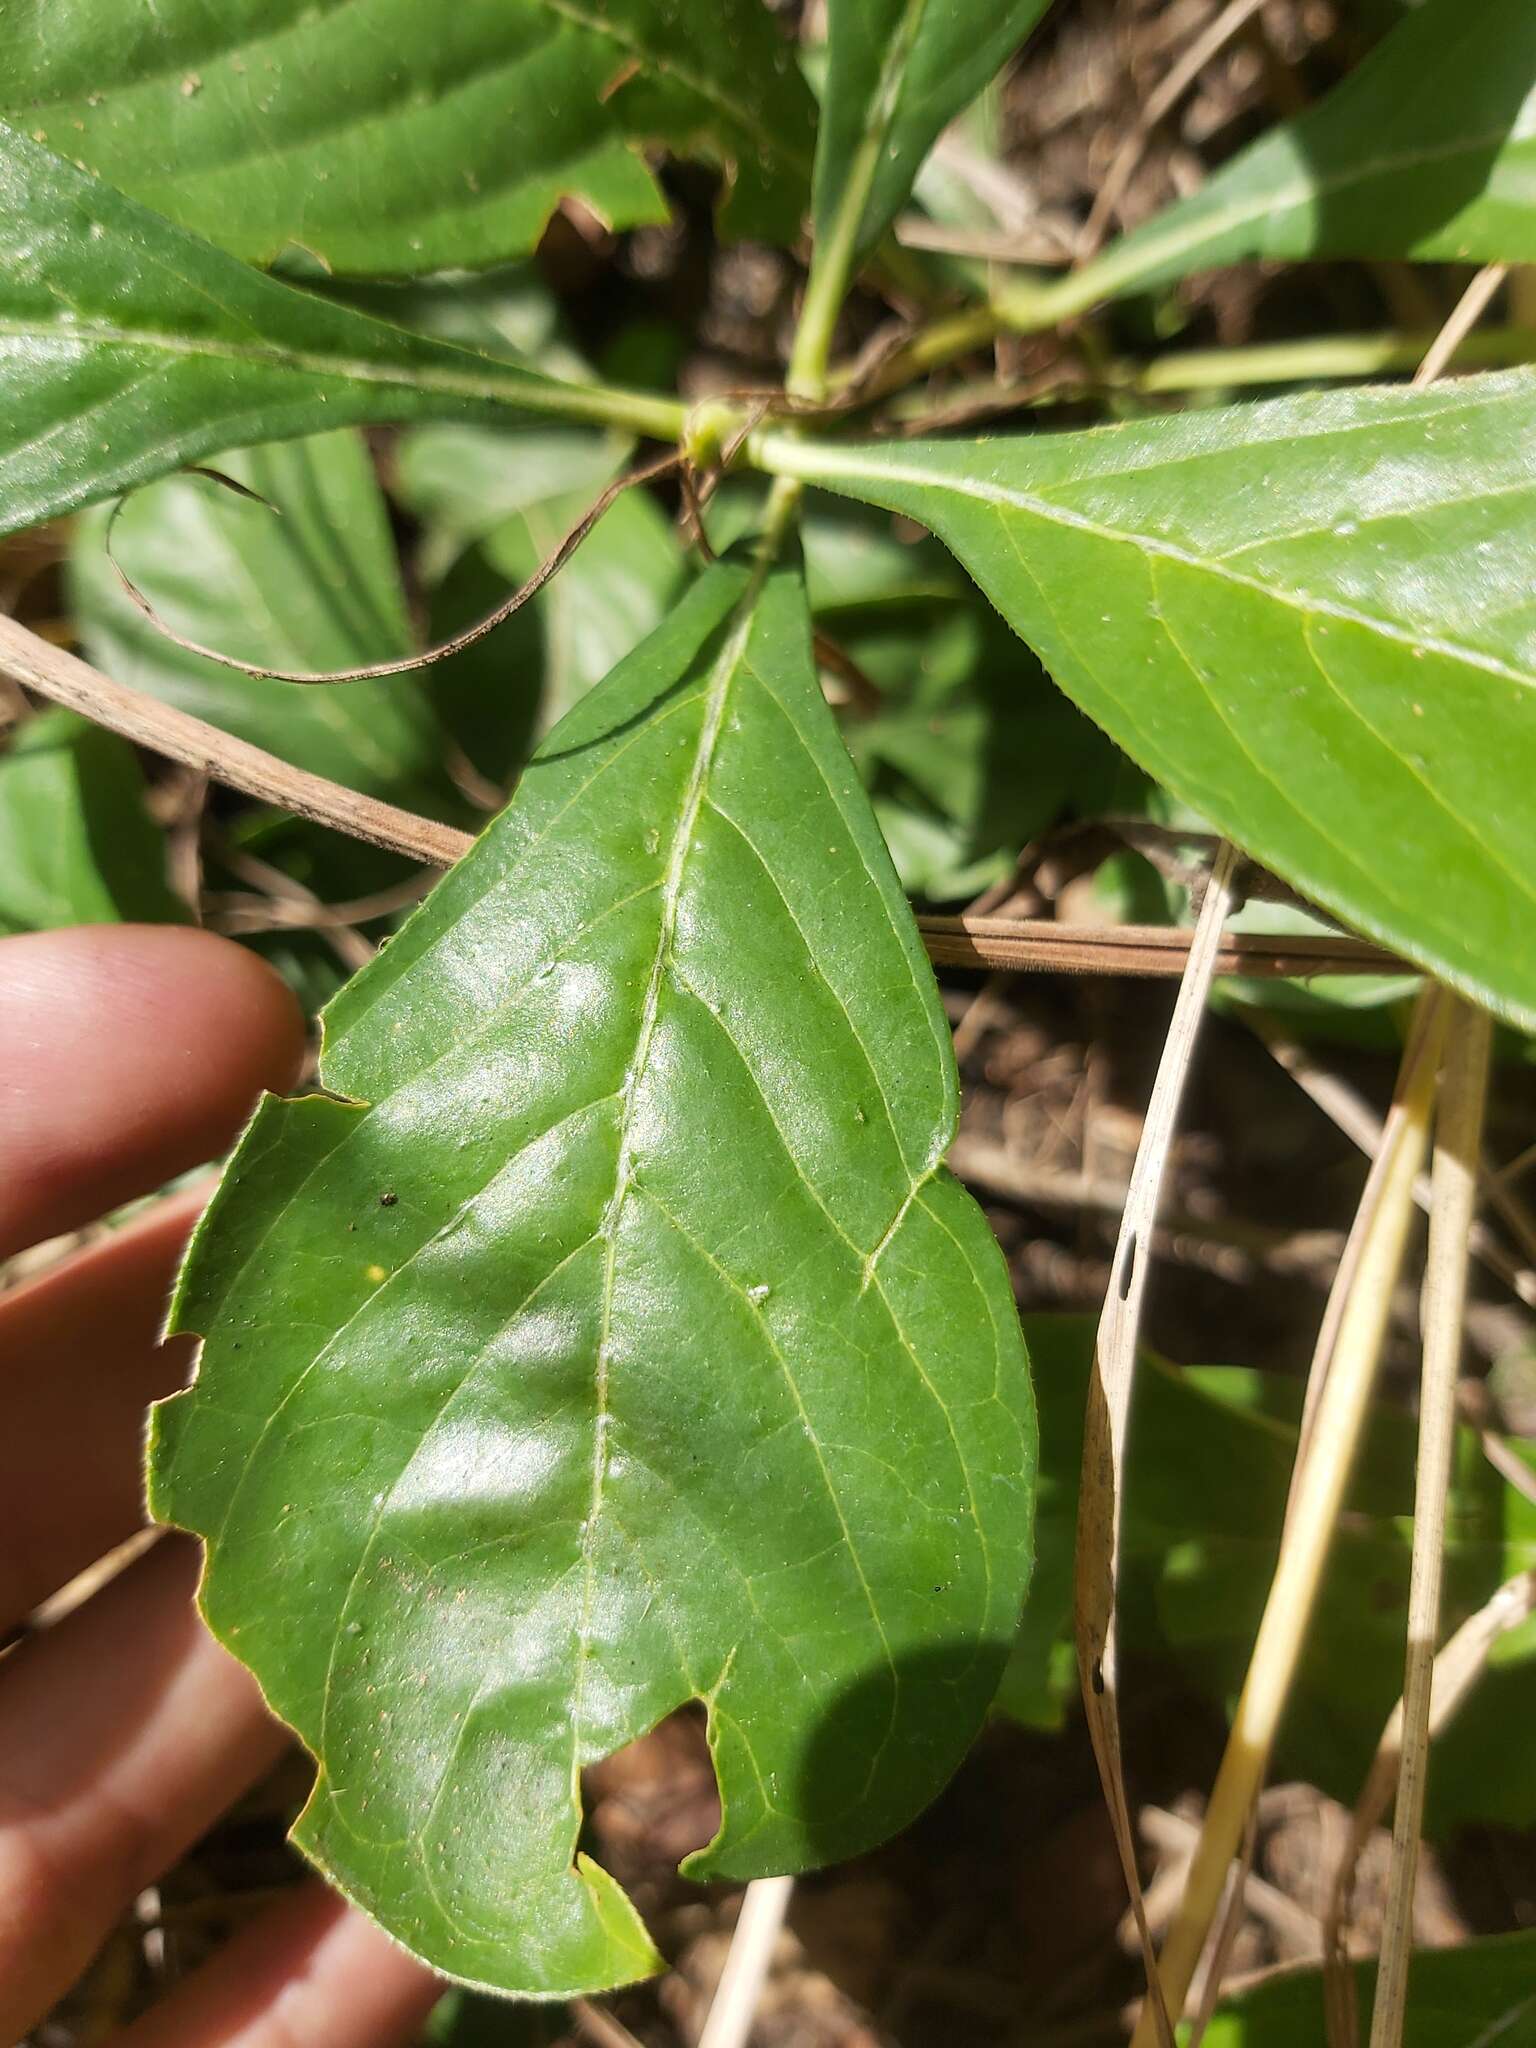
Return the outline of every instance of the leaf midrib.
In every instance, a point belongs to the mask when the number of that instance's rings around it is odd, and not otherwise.
[[[57,345],[77,357],[82,345],[146,350],[198,360],[205,358],[238,362],[281,371],[480,399],[520,409],[571,415],[585,423],[588,415],[581,401],[582,389],[531,371],[499,376],[459,372],[440,365],[384,365],[342,355],[333,356],[306,350],[179,336],[151,329],[112,328],[75,321],[65,325],[0,318],[0,340]],[[417,339],[401,330],[401,339],[409,343]]]
[[[1302,592],[1230,569],[1223,558],[1202,554],[1164,538],[1108,525],[1047,499],[1011,488],[893,463],[861,463],[839,450],[815,450],[809,461],[792,466],[777,461],[783,445],[775,436],[769,465],[831,486],[845,478],[878,485],[889,481],[1014,510],[1205,573],[1303,613],[1329,617],[1361,628],[1411,650],[1422,649],[1471,666],[1527,689],[1536,686],[1536,676],[1453,639],[1404,627],[1373,613],[1328,597]],[[1155,465],[1137,474],[1153,474]]]
[[[585,1682],[590,1656],[592,1606],[596,1572],[596,1542],[611,1454],[610,1354],[619,1229],[634,1182],[633,1129],[636,1103],[651,1055],[664,979],[671,960],[678,908],[698,820],[723,725],[731,685],[743,658],[770,561],[764,551],[730,615],[729,632],[717,658],[705,697],[699,740],[671,838],[662,883],[657,935],[632,1056],[620,1095],[614,1187],[597,1234],[605,1244],[600,1325],[594,1372],[595,1403],[592,1470],[588,1512],[582,1526],[583,1586],[571,1719],[573,1788],[583,1762]]]

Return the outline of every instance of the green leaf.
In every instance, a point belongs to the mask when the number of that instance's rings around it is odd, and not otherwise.
[[[615,501],[562,570],[532,600],[481,641],[433,667],[428,684],[434,701],[456,740],[482,775],[505,785],[525,761],[535,741],[664,617],[682,572],[682,558],[671,527],[655,501],[638,489]],[[458,559],[433,595],[432,637],[443,638],[484,616],[534,569],[586,507],[584,496],[569,517],[553,502],[530,505]],[[448,535],[428,535],[430,555]]]
[[[551,546],[565,535],[612,479],[633,445],[627,437],[578,427],[534,426],[524,429],[498,429],[472,425],[446,424],[419,428],[402,435],[395,459],[394,493],[427,529],[421,567],[430,578],[439,577],[465,543],[482,539],[510,520],[522,519],[553,537]]]
[[[533,261],[524,261],[477,273],[455,272],[409,281],[320,280],[312,287],[325,295],[394,326],[403,327],[492,356],[502,356],[522,367],[532,366],[552,376],[582,382],[592,371],[564,334],[560,307]]]
[[[513,363],[405,332],[267,278],[163,220],[0,123],[0,534],[150,480],[212,451],[354,423],[402,421],[438,416],[496,417],[520,408],[591,418],[591,394]],[[627,408],[630,425],[671,435],[676,407],[639,402],[650,423]]]
[[[543,688],[537,730],[542,734],[661,622],[679,580],[683,564],[673,530],[654,499],[633,490],[613,504],[566,567],[540,595],[539,617],[544,637]],[[529,506],[487,536],[482,548],[488,560],[514,583],[526,580],[563,537],[585,505],[567,519],[566,509],[548,503]]]
[[[456,736],[480,771],[501,782],[525,759],[529,746],[662,620],[682,573],[682,554],[669,522],[653,497],[636,489],[615,500],[556,578],[488,638],[434,669],[430,685]],[[441,637],[487,613],[502,596],[527,580],[582,518],[626,458],[631,444],[619,435],[586,429],[538,428],[516,431],[438,425],[403,435],[396,460],[396,493],[424,525],[417,566],[428,581],[441,581],[434,603],[433,635]]]
[[[208,1335],[195,1388],[156,1412],[155,1510],[210,1537],[206,1613],[317,1756],[321,1773],[296,1837],[316,1862],[411,1948],[461,1979],[544,1995],[610,1985],[658,1966],[633,1908],[579,1844],[577,1773],[692,1697],[706,1702],[725,1819],[695,1873],[738,1878],[846,1857],[902,1824],[945,1781],[990,1700],[1014,1628],[1029,1552],[1034,1417],[1003,1260],[977,1208],[939,1164],[955,1125],[956,1077],[942,1011],[907,908],[815,680],[800,581],[723,561],[705,574],[660,629],[550,735],[504,814],[328,1013],[322,1096],[262,1106],[191,1253],[175,1320]]]
[[[244,659],[277,667],[319,671],[357,666],[409,653],[412,642],[382,498],[361,436],[348,430],[221,456],[218,467],[269,501],[260,505],[201,477],[172,478],[134,496],[123,508],[112,539],[116,557],[174,631]],[[164,699],[301,767],[365,792],[442,811],[453,796],[442,769],[443,738],[418,677],[313,687],[245,676],[175,646],[127,597],[104,550],[105,511],[99,509],[81,521],[70,566],[70,594],[88,655],[119,681]]]
[[[1453,1948],[1419,1951],[1412,1959],[1403,2048],[1525,2048],[1536,2039],[1536,1931],[1477,1937]],[[1306,1969],[1272,1978],[1217,2009],[1203,2037],[1207,2048],[1289,2048],[1326,2039],[1322,1972]],[[1375,1978],[1375,1964],[1354,1965],[1361,2039],[1370,2026]]]
[[[640,0],[465,0],[446,10],[398,0],[321,7],[290,0],[112,0],[16,0],[7,15],[7,73],[0,113],[113,184],[232,252],[264,266],[294,249],[326,270],[384,276],[490,264],[532,249],[560,198],[573,193],[613,229],[667,219],[667,202],[634,147],[653,140],[724,163],[731,181],[726,217],[734,232],[790,240],[800,228],[811,158],[815,108],[784,36],[759,0],[711,0],[707,9]]]
[[[870,252],[905,201],[928,150],[948,121],[979,93],[1044,13],[1048,0],[838,0],[828,0],[829,72],[815,162],[814,221],[819,242],[846,241],[854,266]]]
[[[1079,303],[1171,281],[1197,270],[1251,259],[1398,258],[1479,262],[1536,260],[1536,210],[1530,195],[1536,164],[1536,14],[1525,0],[1430,0],[1408,16],[1346,80],[1313,108],[1255,142],[1186,199],[1119,242],[1057,295]]]
[[[1536,375],[1516,371],[1420,390],[1352,390],[1059,436],[850,448],[765,436],[761,453],[769,465],[915,517],[945,540],[1062,687],[1147,770],[1256,857],[1344,919],[1528,1027],[1536,1020],[1536,950],[1528,943],[1536,891],[1536,648],[1529,594],[1536,577]]]
[[[145,809],[143,781],[134,752],[126,742],[69,712],[52,709],[25,720],[0,759],[0,932],[17,932],[110,921],[181,922],[187,918],[186,906],[166,886],[164,840]]]
[[[1242,1683],[1275,1561],[1297,1437],[1301,1386],[1293,1379],[1228,1367],[1176,1368],[1149,1354],[1141,1362],[1129,1442],[1119,1612],[1126,1654],[1176,1667],[1183,1684],[1228,1708]],[[1275,1774],[1299,1776],[1352,1803],[1402,1685],[1414,1491],[1415,1425],[1409,1414],[1383,1406],[1373,1411],[1280,1737]],[[999,1704],[1031,1725],[1056,1726],[1077,1685],[1071,1653],[1073,1546],[1094,1325],[1087,1317],[1037,1315],[1024,1318],[1041,1420],[1035,1574]],[[1536,1817],[1536,1758],[1529,1743],[1509,1738],[1536,1714],[1536,1644],[1510,1638],[1435,1746],[1426,1825],[1433,1835],[1475,1819],[1519,1827]],[[1448,1634],[1505,1580],[1536,1565],[1536,1507],[1488,1466],[1474,1430],[1459,1432],[1448,1523],[1444,1628]]]
[[[1028,652],[975,598],[968,606],[937,606],[937,617],[884,617],[841,634],[839,643],[882,692],[874,715],[850,720],[847,736],[907,890],[937,900],[968,898],[1009,872],[1027,840],[1049,825],[1118,758],[1104,738],[1054,686]]]

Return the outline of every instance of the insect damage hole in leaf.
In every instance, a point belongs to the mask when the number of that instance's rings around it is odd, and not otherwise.
[[[738,1878],[816,1865],[863,1849],[920,1810],[963,1755],[1000,1677],[1028,1571],[1035,1432],[1024,1353],[1003,1261],[980,1212],[939,1163],[955,1126],[956,1080],[947,1030],[907,906],[816,682],[800,574],[723,560],[701,577],[669,619],[549,736],[508,809],[326,1016],[322,1096],[263,1104],[197,1237],[178,1299],[177,1324],[206,1336],[197,1383],[156,1412],[154,1509],[209,1539],[204,1610],[318,1758],[319,1776],[296,1837],[312,1858],[410,1948],[460,1979],[536,1996],[606,1987],[658,1966],[633,1907],[579,1847],[579,1773],[692,1697],[705,1700],[724,1819],[692,1872]],[[260,1378],[233,1346],[260,1330]]]

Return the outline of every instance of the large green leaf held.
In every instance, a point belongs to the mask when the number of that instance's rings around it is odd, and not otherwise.
[[[1420,390],[1360,389],[1074,434],[857,448],[764,436],[759,449],[771,466],[917,518],[945,540],[1066,691],[1144,767],[1236,841],[1341,916],[1528,1027],[1535,1021],[1536,781],[1536,376],[1521,370]]]
[[[157,1412],[154,1508],[209,1537],[206,1613],[317,1756],[320,1776],[296,1833],[308,1854],[408,1946],[462,1979],[545,1995],[614,1984],[657,1964],[634,1910],[608,1875],[580,1854],[579,1771],[690,1698],[705,1701],[725,1816],[694,1872],[736,1878],[842,1858],[898,1826],[934,1793],[975,1734],[1011,1640],[1027,1568],[1035,1441],[1024,1354],[1002,1260],[978,1210],[940,1164],[954,1125],[956,1082],[944,1019],[903,898],[815,680],[800,579],[723,560],[545,742],[508,810],[328,1014],[322,1095],[262,1106],[197,1237],[178,1301],[177,1325],[207,1333],[195,1387]]]

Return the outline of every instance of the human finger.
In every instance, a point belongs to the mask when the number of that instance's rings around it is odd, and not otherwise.
[[[0,1256],[85,1223],[113,1206],[157,1187],[222,1150],[236,1134],[261,1088],[287,1085],[302,1055],[304,1028],[298,1005],[278,976],[252,952],[216,935],[190,928],[124,925],[76,928],[0,939]]]
[[[287,1737],[267,1712],[252,1676],[212,1639],[195,1607],[198,1549],[187,1539],[167,1537],[57,1626],[15,1648],[0,1668],[0,2040],[17,2040],[79,1975],[128,1903],[275,1760]]]
[[[218,1955],[118,2037],[112,2048],[323,2048],[389,2048],[413,2040],[443,1988],[427,1969],[321,1884],[311,1882],[263,1914]]]
[[[0,1630],[9,1630],[49,1595],[133,1533],[143,1520],[142,1448],[147,1405],[181,1385],[192,1362],[193,1339],[159,1340],[166,1306],[185,1240],[207,1195],[206,1187],[173,1197],[32,1281],[0,1295],[0,1542]]]

